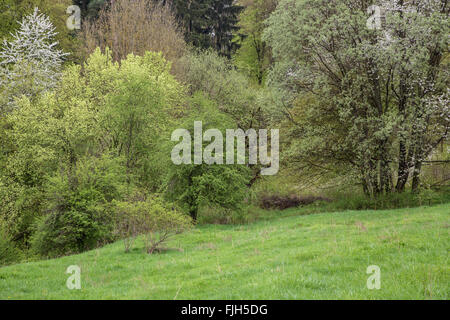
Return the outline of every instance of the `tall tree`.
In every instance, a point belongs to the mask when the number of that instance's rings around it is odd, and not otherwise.
[[[101,10],[98,19],[91,21],[85,21],[82,32],[82,37],[86,51],[84,55],[89,54],[99,46],[103,51],[108,46],[112,51],[114,60],[119,61],[131,53],[141,55],[148,51],[162,52],[167,60],[174,61],[183,55],[185,44],[182,33],[179,29],[175,16],[167,4],[155,3],[151,0],[124,0],[113,2]]]
[[[187,0],[189,1],[178,0],[174,0],[171,2],[178,19],[184,30],[185,40],[197,47],[204,48],[209,47],[210,37],[207,31],[208,29],[208,25],[205,17],[209,7],[209,2],[205,1]]]
[[[271,52],[265,41],[262,40],[262,34],[265,27],[264,22],[270,15],[275,10],[278,0],[242,0],[241,3],[246,8],[241,13],[239,17],[239,34],[242,38],[239,43],[240,47],[236,54],[235,61],[238,68],[247,74],[250,78],[255,79],[258,84],[261,85],[266,76],[269,67],[271,63]]]
[[[0,39],[4,40],[5,39],[10,40],[15,31],[20,27],[19,24],[25,16],[32,14],[35,7],[39,8],[40,11],[48,16],[50,20],[55,27],[57,33],[55,38],[63,50],[70,53],[75,52],[76,48],[75,33],[67,28],[66,21],[69,16],[66,11],[68,7],[72,4],[72,0],[2,0],[0,3]],[[73,59],[73,55],[71,55],[68,60]]]
[[[301,140],[297,140],[294,155],[305,167],[332,170],[339,168],[359,178],[366,194],[375,195],[395,190],[402,191],[412,170],[412,190],[418,189],[422,163],[439,142],[447,138],[450,126],[448,105],[450,100],[448,67],[444,60],[448,57],[449,9],[446,0],[414,1],[379,1],[384,17],[375,15],[379,22],[377,29],[368,26],[368,7],[376,2],[360,0],[283,0],[269,19],[264,37],[272,47],[276,63],[271,73],[271,83],[281,89],[297,109],[295,136]],[[393,183],[397,174],[397,184]]]
[[[210,5],[208,15],[211,24],[209,24],[212,46],[218,53],[227,57],[230,58],[232,53],[240,46],[237,43],[233,41],[233,32],[240,28],[237,26],[239,13],[243,10],[243,6],[236,5],[234,0],[213,0]]]
[[[33,13],[25,17],[20,24],[20,28],[14,35],[12,41],[3,41],[3,47],[0,52],[0,80],[2,96],[6,101],[0,101],[0,111],[2,107],[10,106],[14,106],[16,98],[22,95],[32,98],[41,92],[55,87],[64,57],[68,54],[56,48],[58,43],[54,41],[56,35],[55,28],[48,17],[40,12],[36,7]]]
[[[73,4],[79,6],[81,10],[82,16],[84,19],[88,19],[97,18],[99,13],[102,8],[110,2],[110,0],[73,0]]]
[[[185,37],[186,41],[196,46],[204,49],[212,47],[222,55],[230,57],[232,52],[237,49],[237,44],[233,42],[233,31],[237,30],[238,17],[239,13],[243,10],[242,6],[235,4],[235,0],[171,0],[172,4],[176,12],[177,16],[182,22],[185,32]]]

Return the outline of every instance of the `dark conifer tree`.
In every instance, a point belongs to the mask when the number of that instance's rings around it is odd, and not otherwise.
[[[76,5],[80,7],[82,13],[82,17],[84,18],[88,18],[90,19],[98,17],[98,13],[103,7],[105,5],[112,0],[73,0],[74,5]]]
[[[178,17],[184,29],[186,41],[197,47],[206,49],[212,47],[222,55],[229,57],[237,48],[237,43],[233,43],[233,31],[237,30],[238,17],[239,13],[243,10],[242,6],[236,5],[234,0],[164,0],[171,2]]]
[[[209,8],[210,30],[212,46],[221,54],[230,58],[232,53],[238,48],[238,44],[233,41],[233,32],[239,29],[237,26],[239,13],[243,10],[243,7],[234,4],[235,0],[212,0]]]

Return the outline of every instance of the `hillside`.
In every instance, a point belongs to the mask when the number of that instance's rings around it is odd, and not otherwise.
[[[82,254],[56,259],[9,266],[0,269],[0,299],[245,299],[449,299],[450,265],[448,260],[450,215],[450,204],[437,206],[384,211],[353,211],[295,216],[299,209],[291,209],[292,216],[241,226],[225,226],[211,225],[198,227],[189,233],[175,238],[169,245],[173,249],[160,254],[148,255],[143,253],[142,244],[137,242],[132,252],[124,253],[122,241]],[[81,266],[81,290],[68,290],[65,283],[69,275],[64,273],[69,265]],[[378,265],[381,270],[381,290],[370,290],[365,286],[369,275],[365,272],[369,265]]]

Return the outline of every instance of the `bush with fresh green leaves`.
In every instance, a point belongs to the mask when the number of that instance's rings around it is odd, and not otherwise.
[[[45,211],[42,201],[44,196],[48,178],[53,175],[59,170],[65,170],[74,166],[79,158],[94,148],[96,144],[94,137],[97,125],[94,114],[86,102],[74,96],[68,101],[57,95],[48,93],[33,103],[25,97],[17,103],[19,107],[6,116],[4,136],[9,145],[5,148],[4,160],[0,174],[0,218],[14,239],[27,244],[29,237],[32,232],[31,226],[36,218],[42,216]]]
[[[143,56],[130,55],[119,64],[112,61],[110,51],[95,50],[83,67],[75,65],[66,68],[56,89],[32,100],[25,97],[17,101],[17,107],[1,120],[0,140],[7,142],[1,146],[0,159],[0,221],[4,222],[14,240],[28,246],[34,222],[52,210],[44,200],[48,194],[51,179],[66,177],[72,182],[76,180],[80,164],[101,161],[108,158],[122,168],[127,178],[120,180],[126,188],[123,195],[137,187],[152,191],[159,189],[165,177],[164,169],[170,159],[170,152],[164,158],[161,140],[169,138],[172,124],[182,111],[185,91],[170,73],[170,63],[165,60],[160,53],[147,53]],[[74,194],[83,189],[73,187]],[[79,208],[73,212],[87,213]],[[79,250],[83,245],[69,250]],[[71,194],[64,201],[72,199]],[[58,223],[66,221],[61,218]]]
[[[191,218],[187,215],[178,210],[172,205],[164,201],[161,197],[155,195],[153,196],[146,196],[125,202],[115,202],[115,207],[117,211],[117,230],[124,240],[125,246],[125,251],[129,251],[132,245],[133,239],[142,234],[146,252],[150,254],[164,249],[162,246],[172,237],[188,230],[193,226]]]
[[[88,158],[77,161],[76,166],[70,170],[60,170],[52,177],[48,181],[45,187],[45,201],[43,205],[45,209],[45,216],[38,220],[32,242],[33,250],[43,256],[57,256],[69,253],[76,253],[91,249],[114,240],[113,234],[114,224],[114,212],[110,203],[115,199],[121,199],[122,195],[126,193],[126,170],[121,164],[120,159],[104,156],[100,158]]]
[[[20,260],[22,256],[21,252],[16,246],[16,245],[9,236],[4,229],[0,226],[0,267],[2,266],[11,264],[20,261]]]

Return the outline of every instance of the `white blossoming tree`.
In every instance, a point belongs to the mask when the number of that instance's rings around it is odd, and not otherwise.
[[[54,26],[48,17],[35,8],[34,12],[24,18],[20,24],[19,30],[14,34],[11,41],[4,40],[0,55],[0,90],[2,94],[0,99],[0,108],[11,107],[14,105],[14,99],[23,95],[32,98],[41,92],[48,90],[54,87],[58,80],[64,57],[68,54],[57,49],[58,42],[53,41],[56,34]]]
[[[412,189],[416,190],[420,184],[421,167],[439,143],[445,141],[450,133],[449,98],[449,57],[450,7],[447,0],[281,0],[276,10],[267,21],[268,26],[263,37],[272,48],[275,65],[269,78],[269,83],[285,93],[294,112],[292,136],[292,156],[315,176],[318,169],[326,173],[351,176],[359,180],[366,194],[373,195],[405,190],[406,183],[410,180]],[[372,15],[379,12],[379,18]],[[369,24],[374,18],[379,20]]]

